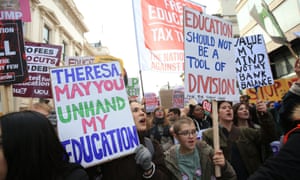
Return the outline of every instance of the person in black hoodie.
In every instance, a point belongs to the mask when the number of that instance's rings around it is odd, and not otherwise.
[[[191,104],[189,106],[189,111],[187,115],[191,118],[192,118],[195,124],[197,132],[198,131],[204,129],[206,129],[212,127],[212,120],[210,116],[206,114],[203,108],[201,103],[199,103],[195,105]]]
[[[287,93],[284,97],[279,111],[280,120],[280,125],[284,132],[284,136],[282,140],[282,146],[279,152],[276,156],[271,158],[266,161],[264,165],[259,168],[248,180],[264,179],[265,180],[294,180],[299,179],[300,175],[300,142],[300,80],[300,60],[298,59],[295,64],[294,69],[296,73],[298,80],[295,82],[293,84]]]
[[[38,112],[32,111],[22,111],[20,112],[11,112],[0,117],[0,180],[17,180],[21,179],[28,180],[88,180],[88,174],[80,164],[72,163],[69,161],[69,157],[61,142],[60,142],[55,130],[46,116]]]

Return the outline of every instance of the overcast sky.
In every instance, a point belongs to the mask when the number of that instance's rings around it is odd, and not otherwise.
[[[110,54],[123,60],[129,77],[139,77],[139,72],[135,36],[134,23],[133,19],[132,0],[90,0],[86,1],[80,0],[73,0],[79,10],[84,17],[84,21],[90,31],[85,35],[89,43],[94,43],[101,40],[103,46],[107,46],[110,50]],[[163,74],[155,72],[142,72],[144,92],[153,92],[157,93],[160,87],[169,83],[171,86],[183,84],[178,74],[171,73],[165,73]],[[219,4],[218,0],[195,0],[195,2],[206,6],[206,13],[211,14],[215,13],[219,8]]]

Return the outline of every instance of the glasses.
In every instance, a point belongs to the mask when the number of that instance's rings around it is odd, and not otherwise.
[[[187,136],[191,136],[189,135],[195,136],[197,131],[195,130],[197,129],[194,129],[190,131],[188,130],[182,131],[177,133],[178,135]]]
[[[162,110],[157,110],[154,112],[165,112]]]

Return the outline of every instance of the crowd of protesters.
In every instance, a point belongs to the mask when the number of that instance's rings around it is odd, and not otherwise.
[[[89,179],[94,180],[109,179],[209,179],[216,174],[215,167],[220,167],[221,172],[217,179],[236,179],[241,180],[252,179],[299,179],[300,175],[299,136],[300,132],[300,63],[297,59],[294,69],[298,79],[291,87],[280,103],[271,101],[266,103],[258,99],[255,104],[249,104],[249,96],[245,95],[241,96],[240,102],[218,101],[217,112],[217,117],[213,117],[210,113],[205,111],[201,103],[190,104],[183,109],[174,107],[167,109],[159,105],[152,113],[145,113],[144,105],[136,101],[129,101],[130,107],[138,134],[140,144],[132,154],[85,169],[81,165],[69,162],[68,156],[57,135],[55,113],[51,107],[45,102],[36,103],[28,110],[6,114],[0,117],[0,180],[31,179],[75,179],[82,180]],[[219,149],[214,149],[213,130],[213,118],[218,118],[219,136]],[[275,141],[281,141],[280,150],[275,155],[271,145]]]

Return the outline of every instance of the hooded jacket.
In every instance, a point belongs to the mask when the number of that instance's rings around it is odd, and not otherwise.
[[[298,105],[300,105],[300,84],[298,83],[293,83],[293,84],[290,89],[287,93],[283,98],[279,111],[280,121],[279,119],[280,125],[281,127],[284,132],[284,134],[288,131],[295,127],[298,122],[293,120],[292,115],[294,108]]]
[[[214,167],[215,167],[212,161],[212,158],[214,154],[214,151],[211,146],[209,146],[206,142],[202,141],[197,141],[196,147],[198,150],[199,155],[200,159],[201,171],[202,172],[201,176],[201,180],[211,180],[211,179],[214,175]],[[178,148],[179,144],[175,144],[177,145],[172,146],[169,150],[165,152],[165,163],[167,167],[172,174],[172,179],[175,180],[181,180],[182,178],[179,168],[178,164],[178,160],[176,154],[176,148]],[[221,168],[221,177],[216,179],[229,180],[234,180],[236,179],[236,175],[234,170],[230,164],[226,160],[226,162],[225,166]]]
[[[288,92],[283,99],[282,104],[280,110],[280,121],[286,134],[288,133],[287,141],[283,145],[277,155],[267,160],[253,175],[248,178],[248,180],[255,180],[259,179],[270,180],[280,180],[284,179],[289,180],[298,180],[300,176],[300,141],[300,130],[297,128],[291,131],[290,130],[294,128],[299,124],[300,114],[300,107],[299,109],[300,101],[300,84],[294,83]],[[294,113],[295,107],[298,107],[295,112]],[[293,114],[297,114],[299,116],[293,116]]]
[[[240,155],[240,157],[246,169],[247,173],[249,175],[255,172],[262,163],[270,154],[265,153],[268,151],[263,151],[262,147],[269,147],[270,151],[271,149],[269,144],[273,141],[276,140],[275,123],[273,119],[271,114],[269,112],[262,115],[263,116],[259,115],[259,119],[261,122],[261,129],[245,128],[240,128],[233,125],[231,130],[228,134],[228,136],[225,135],[223,128],[219,127],[220,147],[223,151],[225,158],[231,163],[233,158],[232,155],[232,151],[233,143],[235,143]],[[213,132],[212,128],[211,128],[203,132],[202,138],[209,144],[213,146]],[[237,174],[240,172],[236,172]]]

